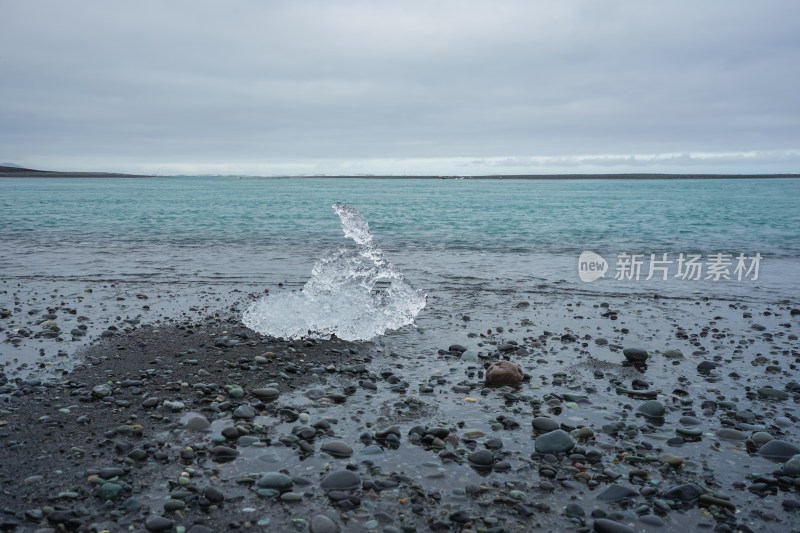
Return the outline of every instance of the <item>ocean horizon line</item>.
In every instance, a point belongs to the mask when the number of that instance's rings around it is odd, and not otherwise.
[[[413,179],[426,180],[439,179],[462,180],[580,180],[589,179],[593,180],[614,179],[642,180],[686,179],[795,179],[800,178],[800,173],[756,173],[752,174],[706,173],[595,173],[535,174],[491,174],[481,175],[439,174],[435,175],[417,174],[283,174],[268,175],[246,174],[136,174],[108,172],[55,171],[5,166],[0,165],[0,178],[18,178],[22,177],[35,178],[172,178],[195,177],[282,179],[313,178],[338,179]]]

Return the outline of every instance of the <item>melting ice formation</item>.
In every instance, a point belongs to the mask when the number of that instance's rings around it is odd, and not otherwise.
[[[343,340],[366,340],[412,323],[419,312],[425,307],[426,295],[406,282],[401,271],[383,258],[383,252],[374,241],[367,222],[356,209],[338,201],[333,207],[340,218],[344,235],[355,242],[355,249],[344,247],[319,259],[313,268],[311,277],[299,292],[283,293],[262,297],[244,312],[243,321],[246,326],[262,334],[286,338],[316,337],[325,338],[335,335]]]

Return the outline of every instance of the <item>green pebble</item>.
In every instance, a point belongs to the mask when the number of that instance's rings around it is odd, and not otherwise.
[[[169,512],[173,511],[182,510],[185,508],[185,502],[181,500],[173,499],[169,499],[164,502],[164,507],[165,511]]]
[[[509,492],[509,496],[513,499],[520,500],[524,500],[527,496],[525,492],[518,490],[513,490]]]
[[[280,499],[282,502],[289,503],[296,503],[302,501],[303,498],[302,495],[294,492],[288,492],[281,494]]]
[[[104,499],[114,499],[119,495],[122,490],[122,486],[112,483],[104,483],[100,488],[100,496]]]
[[[242,387],[238,385],[225,385],[224,389],[230,397],[235,398],[240,398],[244,397],[245,393]]]
[[[702,434],[702,430],[698,428],[692,428],[680,427],[676,429],[676,433],[680,435],[691,437],[700,437]]]

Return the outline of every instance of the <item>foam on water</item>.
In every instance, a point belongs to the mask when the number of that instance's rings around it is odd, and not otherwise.
[[[300,291],[264,296],[248,308],[243,315],[243,324],[260,333],[284,338],[327,337],[333,335],[346,340],[366,340],[412,323],[417,315],[425,306],[426,298],[423,292],[412,287],[399,269],[383,258],[383,252],[374,241],[367,222],[354,207],[338,202],[332,206],[340,218],[344,235],[354,241],[355,249],[344,246],[318,260],[313,268],[311,277]]]

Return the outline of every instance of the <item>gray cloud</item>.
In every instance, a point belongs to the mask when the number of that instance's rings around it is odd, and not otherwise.
[[[603,154],[615,154],[613,168],[642,167],[712,170],[723,162],[745,171],[799,171],[800,125],[800,43],[795,36],[800,4],[788,0],[759,3],[736,1],[646,3],[634,1],[532,2],[255,2],[12,2],[3,0],[0,29],[0,158],[33,166],[140,171],[218,171],[272,173],[357,169],[380,173],[400,168],[460,166],[467,160],[485,162],[470,168],[491,170],[504,161],[527,161],[548,171],[607,168]],[[740,154],[734,157],[679,158],[668,154]]]

